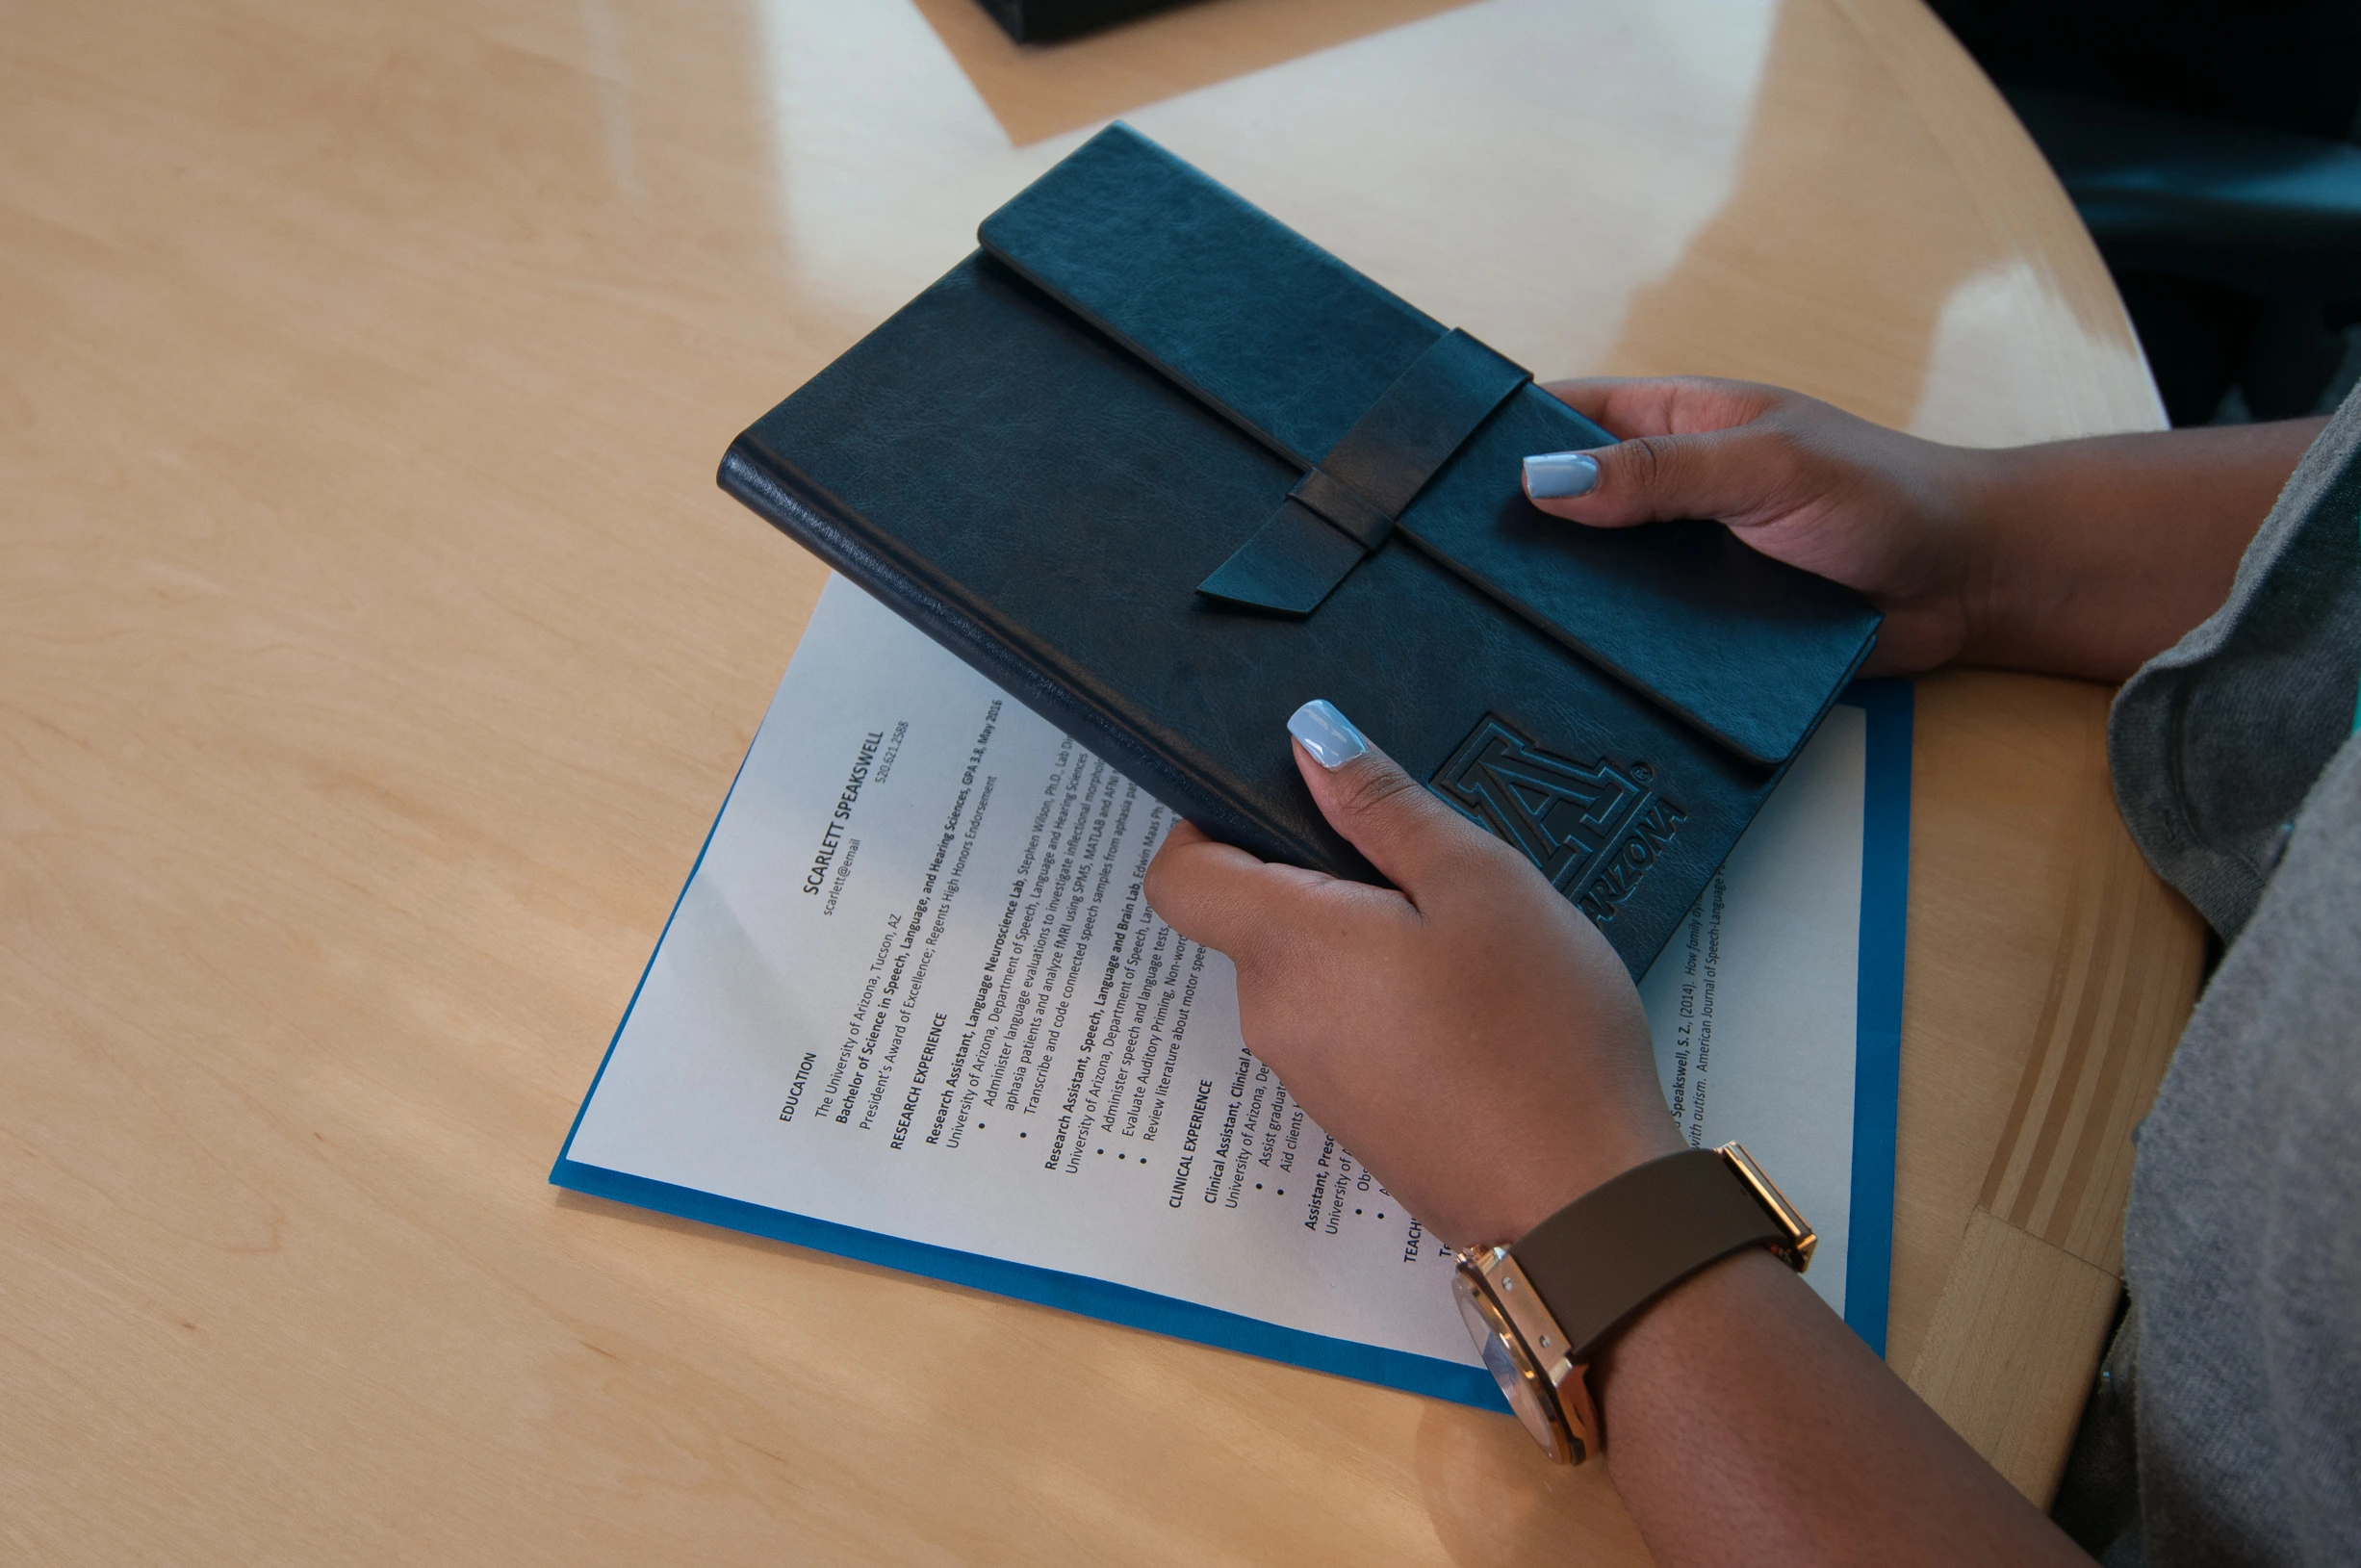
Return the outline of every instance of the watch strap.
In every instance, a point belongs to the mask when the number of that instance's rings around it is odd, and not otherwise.
[[[1585,1364],[1625,1321],[1654,1298],[1706,1267],[1751,1245],[1777,1247],[1792,1238],[1720,1150],[1697,1149],[1663,1157],[1617,1175],[1559,1211],[1507,1249],[1562,1330],[1577,1365]]]

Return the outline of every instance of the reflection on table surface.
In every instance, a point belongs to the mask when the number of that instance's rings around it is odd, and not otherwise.
[[[971,246],[974,220],[1117,114],[1427,309],[1548,373],[1710,372],[1794,383],[1877,419],[1950,439],[1995,443],[2154,422],[2138,350],[2071,216],[2032,155],[2023,189],[1987,193],[1915,108],[1927,93],[1835,5],[1692,0],[1636,8],[1508,0],[1475,5],[1270,6],[1292,28],[1246,29],[1246,0],[1212,0],[1056,49],[1014,48],[965,0],[860,9],[781,0],[757,12],[779,180],[778,209],[798,296],[831,301],[863,324],[887,312]],[[1970,68],[1954,70],[1951,110],[2004,124]],[[1371,14],[1412,18],[1368,30]]]
[[[965,0],[764,0],[760,3],[163,1],[24,10],[0,44],[0,458],[11,477],[0,612],[0,1146],[15,1151],[0,1226],[0,1391],[13,1439],[0,1488],[11,1541],[54,1560],[715,1560],[1630,1561],[1642,1554],[1603,1470],[1550,1471],[1505,1420],[933,1285],[587,1200],[552,1199],[542,1178],[822,580],[815,565],[712,489],[728,437],[967,251],[979,218],[1117,114],[1413,300],[1545,373],[1684,371],[1775,378],[1933,435],[1989,442],[2160,424],[2153,394],[2095,253],[2001,104],[1914,0],[1210,0],[1072,45],[1018,51]],[[2110,1288],[2107,1200],[2189,935],[2110,825],[2091,689],[1971,674],[1923,684],[1892,1347],[1964,1402],[1938,1404],[2038,1492],[2080,1341],[2017,1310],[2037,1244],[2067,1260],[2076,1313]],[[2066,1344],[2041,1375],[1991,1376],[2018,1346]],[[2091,1113],[2066,1066],[2103,1059],[2111,1101]],[[1977,1405],[1972,1390],[2004,1382],[2048,1402]]]

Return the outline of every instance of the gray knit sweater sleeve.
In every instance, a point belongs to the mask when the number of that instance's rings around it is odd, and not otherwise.
[[[2134,1375],[2139,1536],[2107,1555],[2109,1563],[2325,1565],[2361,1562],[2361,739],[2353,739],[2361,630],[2361,397],[2348,401],[2297,472],[2247,553],[2224,608],[2136,676],[2117,700],[2110,739],[2119,805],[2149,861],[2231,941],[2190,1023],[2138,1142],[2124,1258],[2138,1326]]]
[[[2241,931],[2284,846],[2297,807],[2353,727],[2361,667],[2361,592],[2356,592],[2356,565],[2361,563],[2361,391],[2348,398],[2299,465],[2241,563],[2230,596],[2215,614],[2138,672],[2119,693],[2112,714],[2109,751],[2119,809],[2153,867],[2192,902],[2226,940]]]

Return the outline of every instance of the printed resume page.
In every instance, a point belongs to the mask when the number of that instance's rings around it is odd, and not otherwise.
[[[825,591],[592,1093],[569,1151],[573,1161],[839,1224],[1116,1283],[1322,1335],[1472,1366],[1477,1360],[1450,1298],[1450,1251],[1307,1116],[1242,1041],[1231,965],[1157,919],[1142,893],[1148,862],[1174,820],[1169,810],[840,578]],[[1675,1114],[1692,1139],[1744,1138],[1827,1237],[1849,1195],[1854,973],[1857,957],[1862,774],[1859,713],[1839,707],[1658,964],[1644,990]],[[1842,1259],[1825,1242],[1810,1277],[1841,1306]],[[1748,899],[1805,859],[1815,864],[1791,896]],[[1756,995],[1801,1016],[1757,1021]]]

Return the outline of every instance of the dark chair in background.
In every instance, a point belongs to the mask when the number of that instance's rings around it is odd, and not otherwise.
[[[2132,5],[2119,0],[1933,0],[1934,7],[2002,89],[2065,185],[2117,279],[2174,424],[2205,423],[2227,409],[2258,418],[2287,418],[2316,410],[2361,368],[2361,0]]]

